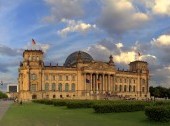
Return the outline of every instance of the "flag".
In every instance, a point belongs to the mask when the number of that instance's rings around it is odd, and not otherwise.
[[[34,39],[32,39],[32,45],[35,45],[36,43]]]
[[[141,55],[139,51],[138,54],[139,58]]]

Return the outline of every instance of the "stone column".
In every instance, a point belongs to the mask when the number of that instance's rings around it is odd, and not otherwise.
[[[105,90],[104,86],[105,80],[104,74],[102,74],[102,87],[103,93],[105,93],[104,89]]]
[[[93,84],[92,87],[93,85],[92,89],[94,92],[95,88],[95,77],[96,76],[92,75]]]
[[[105,88],[106,92],[108,89],[107,88],[108,82],[107,78],[108,80],[108,76],[109,75],[105,76]]]
[[[92,78],[92,73],[90,73],[90,90],[91,94],[93,94],[93,90],[92,87],[93,83]]]
[[[96,91],[98,91],[98,86],[99,74],[96,74]]]
[[[110,87],[111,81],[110,80],[111,78],[109,73],[108,76],[108,86],[107,84],[108,88],[108,92],[110,92]]]
[[[86,95],[86,73],[84,73],[84,87],[85,97]]]

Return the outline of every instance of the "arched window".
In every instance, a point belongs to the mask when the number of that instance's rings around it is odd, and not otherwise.
[[[142,92],[145,92],[145,87],[142,87]]]
[[[67,82],[65,85],[65,91],[68,92],[69,90],[69,84]]]
[[[117,91],[117,85],[115,85],[115,91]]]
[[[137,91],[136,90],[134,85],[133,88],[133,92]]]
[[[122,89],[122,85],[119,86],[119,90],[121,93]]]
[[[75,91],[75,86],[74,82],[71,86],[71,89],[74,93]]]
[[[58,86],[58,89],[61,93],[62,91],[62,86],[61,82]]]
[[[56,84],[54,82],[52,85],[52,91],[55,91],[56,89]]]
[[[45,91],[49,91],[49,84],[47,82],[45,85]]]
[[[132,90],[132,86],[130,84],[129,88],[129,92],[133,91]]]
[[[124,87],[124,92],[128,91],[126,90],[127,88],[125,84]]]

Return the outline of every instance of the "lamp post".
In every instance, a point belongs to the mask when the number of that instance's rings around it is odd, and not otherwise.
[[[1,80],[1,82],[0,82],[0,87],[3,86],[3,81]],[[2,89],[0,88],[0,89]]]

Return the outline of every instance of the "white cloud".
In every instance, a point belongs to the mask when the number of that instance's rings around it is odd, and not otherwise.
[[[118,43],[114,45],[118,46],[116,47],[118,48],[122,48],[123,47],[123,43]]]
[[[32,44],[31,42],[28,42],[26,47],[23,49],[32,49],[35,50],[33,49],[37,50],[41,50],[46,53],[50,48],[51,47],[50,44],[43,44],[36,41],[35,40],[36,44]]]
[[[160,36],[156,39],[155,39],[151,42],[152,44],[157,46],[158,47],[163,47],[161,46],[165,47],[170,46],[170,35],[162,35]]]
[[[141,60],[148,62],[150,64],[155,65],[157,62],[157,57],[153,55],[149,54],[146,54],[141,56]]]
[[[63,29],[58,31],[57,33],[62,36],[65,36],[69,33],[73,32],[77,32],[84,33],[88,31],[96,28],[96,25],[92,25],[87,23],[85,23],[81,21],[69,20],[63,19],[62,22],[67,24],[67,27]]]
[[[153,7],[152,8],[153,13],[163,15],[169,15],[170,17],[170,0],[155,0],[155,2],[153,3],[155,3]]]
[[[135,58],[136,53],[134,51],[124,52],[123,51],[118,55],[114,55],[113,58],[114,56],[114,61],[118,63],[123,63],[128,64],[136,59]]]
[[[130,0],[102,0],[103,2],[102,13],[100,18],[99,19],[99,26],[100,26],[104,29],[110,34],[112,35],[115,34],[121,34],[130,30],[135,29],[140,27],[144,24],[150,19],[148,15],[145,13],[141,12],[134,6],[132,1]]]
[[[51,15],[44,17],[44,19],[43,20],[47,22],[52,22],[59,21],[64,18],[69,19],[73,18],[74,17],[78,17],[82,16],[84,12],[82,8],[83,0],[44,0],[46,4],[50,6],[51,14]]]
[[[47,52],[49,50],[50,46],[49,44],[39,44],[39,45],[43,51],[43,52]]]

